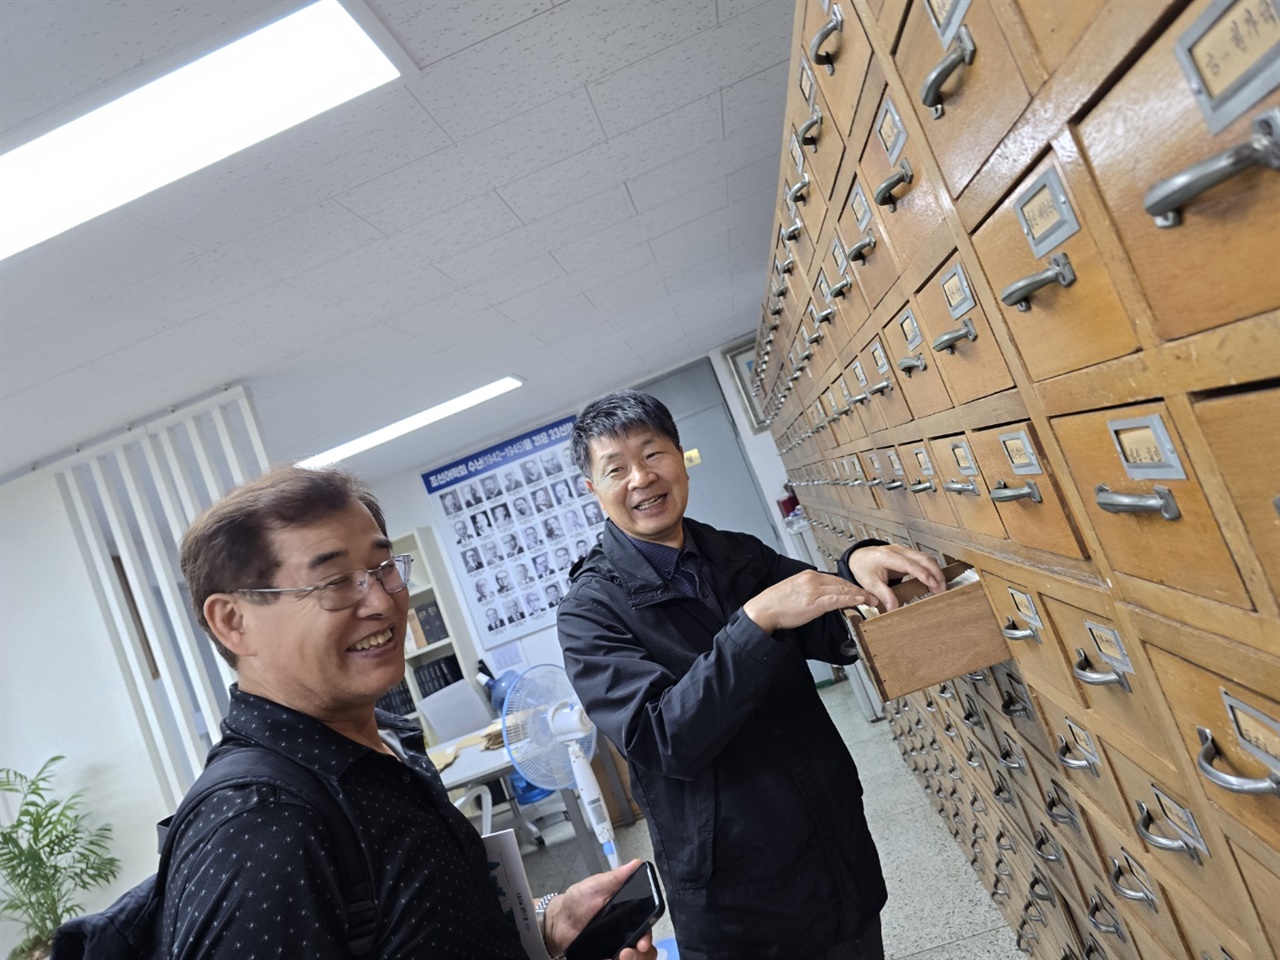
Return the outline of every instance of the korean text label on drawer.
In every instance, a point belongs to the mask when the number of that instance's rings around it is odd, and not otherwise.
[[[902,601],[923,597],[896,610],[853,625],[871,672],[882,697],[888,699],[918,690],[970,671],[987,667],[1004,659],[1007,651],[980,583],[971,583],[932,597],[919,581],[906,581],[895,589]],[[963,567],[947,568],[950,579],[962,571]]]
[[[952,497],[942,489],[943,479],[934,465],[934,459],[928,442],[908,444],[902,459],[909,478],[908,492],[917,498],[917,502],[927,519],[933,522],[953,526],[958,525],[951,501]]]
[[[1051,421],[1104,552],[1117,571],[1245,608],[1251,604],[1221,533],[1163,404],[1146,404],[1057,418]]]
[[[1280,179],[1273,170],[1280,147],[1280,20],[1273,0],[1199,0],[1181,15],[1080,124],[1080,138],[1154,313],[1157,334],[1171,340],[1280,307],[1280,276],[1275,257],[1275,212],[1280,206]]]
[[[942,479],[941,488],[948,494],[960,525],[970,530],[998,539],[1006,538],[1005,530],[988,491],[980,469],[967,438],[961,435],[933,439],[930,443],[934,460]]]
[[[1130,353],[1138,348],[1137,337],[1087,225],[1083,222],[1055,155],[1050,153],[974,235],[975,250],[995,289],[1000,292],[1002,313],[1033,379],[1041,380]]]

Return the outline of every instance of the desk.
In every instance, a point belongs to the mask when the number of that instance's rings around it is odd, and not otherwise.
[[[474,734],[468,734],[429,748],[433,754],[456,747],[456,758],[439,773],[447,790],[461,789],[508,775],[515,770],[506,749],[485,750],[482,743],[476,743]],[[589,874],[608,870],[609,866],[593,831],[586,823],[577,796],[572,788],[564,788],[559,791],[574,828]],[[510,805],[518,825],[528,827],[508,781],[504,781],[510,799]]]

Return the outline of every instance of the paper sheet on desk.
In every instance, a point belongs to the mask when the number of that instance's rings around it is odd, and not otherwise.
[[[509,829],[483,836],[490,874],[503,910],[519,930],[522,945],[530,960],[550,960],[538,928],[535,912],[535,901],[532,895],[514,831]]]
[[[968,584],[980,582],[980,577],[974,569],[968,568],[946,583],[946,590],[951,590]],[[883,612],[877,608],[865,605],[859,605],[855,608],[860,612],[865,620],[878,616]],[[906,602],[905,606],[925,599],[933,594],[926,593]]]

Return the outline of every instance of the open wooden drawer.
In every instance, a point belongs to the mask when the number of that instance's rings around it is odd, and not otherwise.
[[[928,595],[928,588],[918,580],[906,580],[893,588],[902,605],[899,609],[866,619],[851,611],[846,614],[849,629],[881,698],[886,701],[1009,659],[1009,651],[980,582],[962,585],[935,596]],[[943,569],[948,582],[972,567],[958,561]]]

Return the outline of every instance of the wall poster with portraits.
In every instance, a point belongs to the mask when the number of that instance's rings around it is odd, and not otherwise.
[[[486,449],[422,475],[440,517],[439,540],[454,567],[477,639],[486,650],[555,624],[556,609],[567,590],[569,567],[601,539],[605,518],[594,495],[588,491],[585,479],[572,464],[569,438],[575,418],[570,417]]]

